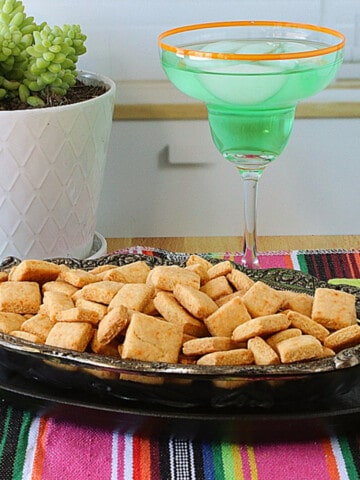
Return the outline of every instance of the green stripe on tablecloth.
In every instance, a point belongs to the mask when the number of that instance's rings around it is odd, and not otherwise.
[[[301,271],[305,273],[309,273],[308,269],[305,255],[299,252],[297,255],[298,262],[300,267]]]
[[[224,473],[224,469],[222,453],[222,447],[221,443],[215,443],[212,447],[213,458],[215,474],[215,479],[218,480],[225,480]]]
[[[23,418],[21,426],[19,435],[17,448],[15,456],[14,467],[13,479],[22,479],[22,475],[28,443],[28,437],[31,423],[32,419],[32,415],[28,412],[24,412]]]
[[[4,454],[4,448],[7,442],[7,439],[11,417],[12,407],[2,409],[5,410],[1,416],[3,419],[1,440],[0,443],[0,464],[3,460]]]
[[[10,406],[3,406],[0,410],[0,415],[2,419],[2,423],[0,447],[0,480],[21,480],[23,477],[23,470],[27,446],[28,446],[28,435],[31,422],[33,416],[28,412],[24,412],[14,409]]]
[[[360,474],[359,469],[356,468],[356,463],[359,463],[357,458],[355,464],[354,459],[349,443],[349,437],[344,435],[339,435],[338,439],[343,457],[347,473],[350,480],[358,480]],[[355,455],[358,455],[358,452],[354,452]]]

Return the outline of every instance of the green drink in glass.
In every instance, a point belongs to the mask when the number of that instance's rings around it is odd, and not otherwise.
[[[333,79],[343,60],[344,37],[341,33],[327,28],[295,23],[256,21],[241,22],[220,22],[179,27],[162,33],[159,37],[159,43],[162,65],[170,81],[182,92],[203,102],[207,105],[209,123],[213,141],[220,153],[238,168],[244,185],[244,202],[245,224],[242,264],[250,269],[259,267],[256,246],[256,215],[258,182],[265,167],[279,156],[287,144],[291,132],[298,101],[313,95],[325,88]]]

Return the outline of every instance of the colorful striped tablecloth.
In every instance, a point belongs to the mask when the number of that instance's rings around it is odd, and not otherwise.
[[[26,411],[19,410],[2,401],[0,407],[0,480],[184,480],[346,480],[360,479],[360,419],[352,431],[340,434],[329,433],[326,437],[286,441],[261,441],[242,443],[221,440],[202,440],[178,438],[172,434],[167,439],[135,434],[131,427],[125,432],[107,427],[97,427],[52,417],[38,416]],[[348,278],[360,278],[360,250],[347,251],[298,251],[265,253],[260,256],[261,268],[282,267],[298,269],[324,280],[335,277]],[[126,252],[157,254],[156,250],[135,246]],[[220,258],[239,259],[239,254],[230,253],[212,254]]]

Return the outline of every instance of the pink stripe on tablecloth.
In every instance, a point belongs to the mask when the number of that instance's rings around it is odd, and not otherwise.
[[[288,253],[282,252],[284,253],[278,253],[263,255],[265,254],[259,254],[259,259],[260,267],[264,269],[271,268],[291,268],[291,258]]]
[[[258,256],[261,269],[262,268],[292,268],[293,266],[291,256],[289,252],[271,252],[264,254],[260,253]],[[242,253],[237,252],[233,253],[229,252],[213,254],[216,258],[227,260],[231,260],[237,263],[241,264]]]
[[[334,478],[329,471],[321,441],[315,442],[300,442],[285,444],[271,444],[255,445],[254,447],[258,478],[262,480],[284,479],[301,480],[331,480]]]
[[[252,467],[249,461],[248,448],[249,448],[247,444],[241,445],[242,444],[239,445],[242,464],[242,469],[243,479],[246,480],[251,480],[253,479],[252,472]]]
[[[109,431],[70,424],[54,419],[50,419],[48,424],[42,473],[42,480],[73,480],[77,479],[98,480],[111,480],[112,435]]]

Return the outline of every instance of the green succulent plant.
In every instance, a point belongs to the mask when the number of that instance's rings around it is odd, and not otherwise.
[[[17,97],[22,102],[34,107],[46,106],[44,99],[48,93],[61,96],[65,96],[69,88],[75,85],[77,75],[76,66],[79,56],[86,52],[85,42],[86,36],[82,33],[79,25],[68,25],[51,27],[45,22],[37,24],[32,16],[26,16],[25,8],[21,0],[0,0],[0,101]]]

